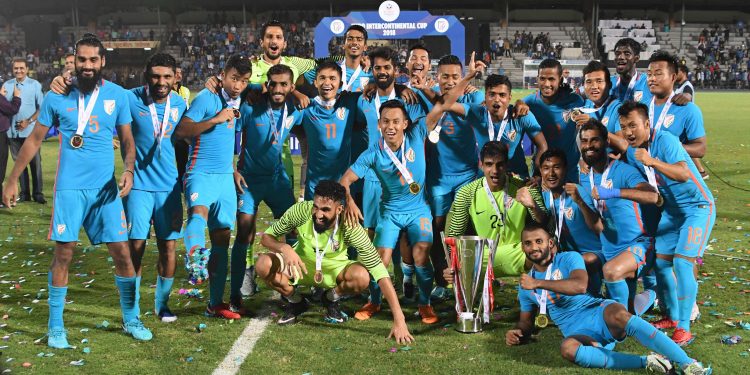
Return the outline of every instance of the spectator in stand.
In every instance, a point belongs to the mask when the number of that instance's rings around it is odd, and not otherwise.
[[[13,117],[8,133],[11,155],[15,161],[21,148],[21,147],[34,128],[42,104],[43,96],[41,84],[37,81],[27,76],[28,66],[24,59],[19,58],[13,60],[13,68],[14,78],[5,82],[2,87],[6,93],[6,99],[11,101],[17,87],[20,93],[21,105],[18,111]],[[47,203],[43,193],[42,169],[40,153],[37,151],[29,166],[33,181],[33,197],[30,193],[29,175],[26,169],[21,175],[19,201],[31,201],[32,197],[37,202],[41,204]]]
[[[505,57],[512,57],[511,50],[511,44],[509,40],[505,38],[503,48]]]
[[[0,89],[0,186],[2,188],[6,171],[9,148],[7,132],[10,129],[14,115],[18,113],[21,103],[20,91],[17,86],[13,87],[12,97],[10,101],[6,99],[7,91],[4,85]],[[0,204],[0,208],[6,208],[1,202]]]

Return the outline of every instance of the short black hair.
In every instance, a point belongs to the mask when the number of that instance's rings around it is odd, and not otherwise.
[[[385,109],[396,108],[400,108],[407,122],[410,122],[410,118],[403,102],[397,99],[390,99],[382,104],[379,110],[379,114],[382,118],[382,114]]]
[[[540,62],[539,66],[538,67],[538,71],[542,71],[540,70],[545,69],[552,68],[557,70],[558,76],[562,76],[562,67],[561,63],[557,60],[555,59],[547,58]]]
[[[635,111],[639,112],[643,119],[649,119],[649,112],[648,108],[645,104],[631,100],[622,103],[618,110],[618,114],[620,117],[624,117],[628,116],[631,112]]]
[[[292,69],[288,66],[284,64],[277,64],[272,66],[268,69],[266,77],[270,80],[271,75],[275,75],[288,74],[290,82],[294,83],[294,75]]]
[[[662,61],[667,63],[668,66],[672,73],[676,74],[678,71],[678,66],[679,64],[676,57],[668,52],[664,50],[659,50],[654,52],[649,59],[649,64]]]
[[[327,69],[331,69],[337,72],[340,79],[342,76],[342,70],[341,66],[337,63],[329,59],[327,59],[322,61],[317,65],[316,72],[316,78],[320,71]]]
[[[234,68],[240,75],[244,75],[252,72],[252,66],[250,61],[247,57],[237,54],[232,54],[227,60],[224,68],[224,72],[228,72],[230,69]]]
[[[610,72],[605,64],[601,62],[596,60],[592,60],[584,67],[583,71],[584,81],[586,75],[594,72],[601,71],[605,73],[606,90],[609,91],[611,84]]]
[[[93,34],[89,33],[85,33],[75,44],[75,50],[77,54],[79,46],[84,46],[97,47],[99,56],[105,56],[105,48],[100,40]]]
[[[267,28],[272,27],[279,27],[282,31],[282,35],[285,40],[285,30],[283,25],[280,21],[276,20],[270,20],[262,25],[260,31],[260,39],[263,39],[267,30]]]
[[[410,53],[414,50],[423,50],[430,54],[430,50],[423,44],[422,43],[418,43],[411,46],[408,51]]]
[[[485,90],[488,90],[495,87],[500,85],[504,85],[508,87],[509,92],[512,91],[512,84],[508,76],[495,74],[490,74],[486,79],[484,84]]]
[[[616,50],[620,47],[626,47],[630,48],[635,55],[639,55],[641,51],[641,46],[638,42],[631,38],[622,38],[616,42],[615,47],[614,45],[614,50]]]
[[[535,222],[537,221],[531,220],[527,220],[522,231],[523,232],[530,232],[538,230],[542,230],[550,237],[552,237],[552,235],[546,227],[542,224]]]
[[[580,130],[578,134],[579,140],[584,131],[594,130],[598,132],[600,137],[606,142],[608,138],[608,131],[606,127],[597,119],[591,118],[581,126]]]
[[[547,160],[556,157],[560,159],[563,165],[567,168],[568,164],[567,162],[567,158],[565,154],[561,149],[557,148],[548,148],[545,152],[541,154],[539,161],[539,165],[541,165]]]
[[[487,158],[491,157],[502,156],[505,163],[507,163],[509,158],[509,153],[507,145],[499,141],[489,141],[483,146],[480,152],[480,162]]]
[[[346,201],[346,189],[340,184],[332,180],[320,180],[314,190],[314,196],[329,199],[342,205],[345,205]]]
[[[369,52],[368,57],[373,65],[375,58],[380,58],[391,62],[395,67],[398,62],[398,56],[394,50],[388,47],[377,47]]]
[[[437,63],[438,68],[443,65],[457,65],[462,68],[463,68],[463,66],[460,60],[457,56],[453,55],[445,55],[438,60],[438,65]]]
[[[74,57],[75,55],[74,53],[68,52],[64,54],[64,59],[67,59],[69,57]]]
[[[345,35],[350,31],[354,30],[359,32],[363,34],[365,43],[368,39],[368,35],[367,31],[363,26],[356,24],[352,24],[346,31],[344,35]]]
[[[678,70],[682,72],[686,75],[689,73],[689,69],[686,64],[680,63],[678,66]]]
[[[176,72],[177,64],[175,58],[171,55],[167,53],[157,53],[149,57],[147,61],[146,66],[144,72],[145,75],[148,75],[152,67],[159,66],[166,67],[172,69],[173,73]]]

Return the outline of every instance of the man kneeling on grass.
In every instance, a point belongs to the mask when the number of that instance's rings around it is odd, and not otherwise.
[[[539,329],[547,325],[547,312],[560,329],[564,337],[561,347],[562,357],[583,367],[597,368],[628,369],[644,368],[655,373],[669,373],[673,370],[671,362],[677,364],[684,374],[706,375],[712,372],[711,368],[705,368],[663,333],[639,317],[629,313],[623,305],[612,300],[593,297],[586,293],[588,278],[583,258],[579,253],[571,251],[558,253],[554,251],[553,238],[544,228],[536,224],[527,224],[522,234],[522,249],[534,266],[528,275],[522,275],[518,294],[521,310],[519,320],[515,327],[506,333],[506,344],[510,346],[518,345],[527,341],[536,325]],[[658,353],[642,356],[616,352],[610,349],[628,336],[633,337],[644,346]]]
[[[298,316],[308,309],[308,302],[297,290],[300,285],[313,286],[326,289],[322,299],[326,307],[325,321],[332,323],[341,323],[349,318],[341,309],[338,302],[342,295],[358,294],[368,288],[371,273],[380,286],[393,314],[393,325],[389,337],[393,337],[399,343],[408,343],[414,340],[409,331],[395,291],[387,271],[366,232],[360,224],[353,225],[344,221],[343,215],[346,199],[346,192],[343,186],[330,180],[322,180],[315,188],[313,200],[297,203],[264,233],[261,243],[272,253],[260,254],[256,263],[256,272],[270,287],[279,292],[287,303],[284,314],[279,320],[279,324],[295,323]],[[293,247],[278,239],[296,230],[298,234],[298,243]],[[349,260],[346,249],[352,247],[358,251],[360,262]]]

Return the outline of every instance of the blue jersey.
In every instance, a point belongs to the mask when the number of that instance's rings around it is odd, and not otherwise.
[[[637,75],[636,82],[632,90],[628,90],[629,82],[622,82],[621,78],[617,75],[611,76],[612,87],[609,95],[623,102],[633,100],[648,105],[653,97],[649,89],[647,81],[647,77],[645,73],[636,72]]]
[[[569,195],[564,194],[563,203],[563,224],[559,240],[563,250],[567,251],[588,252],[600,252],[602,247],[599,235],[593,232],[586,223],[581,208],[572,199]],[[551,220],[556,227],[558,223],[558,215],[560,215],[560,201],[559,197],[550,200],[550,191],[546,191],[542,193],[545,205],[545,208],[554,215]],[[579,186],[578,190],[582,200],[586,205],[594,211],[596,211],[592,198],[588,191]]]
[[[668,132],[656,131],[651,144],[651,156],[665,163],[672,164],[685,161],[690,171],[690,179],[685,182],[679,182],[671,179],[654,168],[658,189],[664,200],[663,210],[681,216],[698,206],[713,204],[714,198],[698,171],[690,156],[676,137]],[[627,151],[627,163],[633,166],[645,176],[645,170],[643,164],[635,158],[635,148],[629,147]]]
[[[55,186],[55,190],[99,189],[112,180],[115,167],[112,146],[112,136],[116,126],[130,124],[132,120],[127,90],[109,81],[101,80],[98,96],[87,124],[83,132],[84,143],[81,148],[75,149],[70,144],[70,140],[76,132],[78,121],[78,107],[79,89],[74,85],[66,96],[49,92],[44,99],[40,111],[38,122],[47,127],[57,126],[60,136],[60,148]],[[88,105],[91,97],[90,93],[85,95],[84,105]]]
[[[352,94],[344,94],[338,98],[333,108],[327,109],[318,103],[314,101],[302,112],[301,123],[305,131],[308,148],[306,182],[309,186],[317,185],[318,181],[326,179],[338,181],[351,163],[351,140],[354,123],[356,116],[358,95]]]
[[[235,136],[235,119],[228,122],[220,123],[205,131],[191,140],[188,163],[186,173],[196,172],[209,173],[233,173],[233,148]],[[216,94],[204,89],[193,100],[190,107],[185,113],[186,117],[197,123],[208,120],[216,116],[221,110],[227,106],[220,94]]]
[[[588,294],[569,295],[548,291],[547,298],[547,310],[550,317],[563,333],[572,332],[578,325],[580,318],[579,313],[587,313],[587,308],[599,305],[606,300],[593,297]],[[555,255],[553,261],[548,267],[552,267],[550,280],[562,280],[569,279],[572,272],[578,270],[586,271],[585,263],[581,255],[575,252],[560,252]],[[542,289],[528,290],[519,288],[518,296],[521,312],[534,312],[539,305],[537,298],[542,296]],[[529,274],[535,279],[544,280],[547,272],[540,272],[532,268]]]
[[[245,102],[240,107],[241,116],[239,131],[242,131],[242,151],[236,169],[245,176],[272,176],[285,170],[282,161],[282,146],[290,134],[292,127],[298,124],[302,114],[291,102],[286,103],[287,117],[283,119],[284,106],[272,110],[266,100],[252,105]],[[277,131],[281,139],[276,139]],[[269,115],[272,111],[273,116]]]
[[[575,108],[582,107],[584,103],[583,99],[575,93],[569,92],[559,92],[555,99],[555,102],[548,105],[543,100],[540,93],[538,92],[529,95],[522,100],[527,104],[539,123],[549,148],[557,148],[563,150],[566,156],[569,165],[575,166],[580,158],[580,152],[577,145],[576,138],[577,131],[575,122],[570,117],[570,112]],[[566,181],[575,183],[578,179],[578,168],[572,167],[567,169]]]
[[[133,189],[149,191],[172,191],[177,181],[178,175],[175,163],[175,153],[171,138],[186,109],[186,104],[177,92],[170,92],[170,109],[168,115],[168,122],[163,134],[160,144],[156,141],[157,133],[154,127],[149,107],[150,99],[147,98],[144,86],[128,91],[130,111],[133,118],[132,129],[135,144],[136,158]],[[155,103],[159,129],[162,124],[166,103]]]
[[[706,136],[703,121],[702,111],[692,101],[683,106],[671,104],[661,126],[661,130],[665,130],[679,138],[681,143],[685,143]],[[653,128],[660,117],[664,104],[660,105],[654,105],[654,119],[651,125]]]
[[[366,85],[373,79],[372,71],[370,70],[364,71],[360,70],[360,73],[352,80],[353,75],[357,69],[346,67],[345,75],[342,79],[343,83],[346,84],[351,80],[351,85],[347,91],[354,92],[361,92]],[[317,68],[308,71],[303,74],[306,80],[310,85],[314,85],[317,73]],[[338,91],[340,93],[343,89],[343,84]],[[343,64],[339,61],[339,65]]]
[[[378,113],[374,102],[377,98],[369,100],[361,95],[357,103],[357,123],[366,125],[363,130],[358,130],[353,133],[352,146],[352,158],[355,159],[366,150],[377,144],[381,137],[378,125]],[[405,104],[406,109],[412,123],[415,124],[426,114],[422,106],[415,104]],[[388,100],[388,96],[380,97],[381,104]],[[375,178],[373,174],[368,174],[367,179]],[[397,97],[396,100],[403,100]]]
[[[615,133],[621,130],[620,127],[619,116],[618,111],[622,103],[622,102],[615,98],[610,97],[600,109],[596,112],[589,114],[590,117],[599,120],[604,125],[610,133]],[[584,108],[596,108],[595,103],[590,100],[586,100]]]
[[[436,182],[441,176],[454,175],[462,175],[476,172],[478,165],[478,159],[476,147],[476,140],[471,126],[466,118],[446,111],[438,123],[441,127],[439,143],[435,144],[428,142],[426,146],[427,166],[427,175],[431,183]],[[466,112],[469,105],[463,104]]]
[[[646,231],[641,220],[642,214],[638,203],[627,199],[619,198],[614,198],[598,202],[604,228],[600,236],[604,255],[608,259],[630,246],[635,242],[643,242],[647,241]],[[633,167],[619,160],[612,160],[608,176],[604,184],[605,188],[628,189],[633,189],[638,185],[646,182],[642,175]],[[591,186],[589,174],[581,174],[580,179],[580,186],[591,196]],[[594,174],[594,186],[601,186],[602,175],[591,168],[589,172]]]
[[[517,118],[510,118],[513,111],[513,106],[509,106],[506,119],[508,120],[507,124],[502,135],[501,142],[508,146],[509,158],[508,168],[512,172],[522,177],[529,177],[529,172],[524,151],[522,145],[523,137],[527,136],[532,139],[538,135],[542,130],[533,113],[529,113],[525,116]],[[477,149],[481,150],[484,145],[490,140],[488,111],[486,107],[482,105],[471,105],[466,112],[467,116],[466,121],[471,124],[474,130],[477,143]],[[497,139],[502,121],[492,123],[494,137]]]
[[[382,139],[362,154],[350,168],[360,179],[369,173],[373,173],[382,185],[382,206],[384,211],[397,213],[410,212],[424,209],[426,205],[424,184],[426,171],[424,147],[427,133],[426,123],[423,119],[408,128],[405,133],[404,143],[404,157],[400,148],[394,152],[397,159],[406,161],[406,168],[411,174],[414,181],[421,187],[417,194],[412,194],[406,181],[383,147],[387,147]]]

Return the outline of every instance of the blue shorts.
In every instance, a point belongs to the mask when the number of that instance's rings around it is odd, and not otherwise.
[[[378,226],[381,215],[381,206],[380,206],[382,195],[382,189],[380,181],[376,179],[364,179],[362,203],[362,211],[364,218],[364,228],[375,228]]]
[[[664,211],[658,226],[656,240],[656,248],[657,254],[672,255],[676,254],[688,257],[697,257],[702,256],[709,239],[716,217],[715,207],[712,205],[703,205],[681,214]]]
[[[476,173],[472,172],[460,175],[445,175],[438,177],[437,181],[428,183],[428,197],[430,208],[434,216],[446,216],[449,211],[456,193],[461,187],[475,180],[477,175]]]
[[[433,239],[432,226],[432,216],[426,207],[416,211],[401,213],[393,213],[385,212],[378,223],[375,233],[374,245],[379,248],[388,248],[393,249],[397,244],[401,230],[406,230],[409,243],[412,246],[418,242],[425,242],[432,243]]]
[[[624,252],[626,252],[632,255],[637,265],[636,276],[637,278],[644,269],[654,252],[653,239],[652,241],[649,237],[647,241],[639,242],[634,242],[628,246],[617,251],[605,250],[603,253],[605,261],[608,262]]]
[[[562,333],[565,338],[572,336],[586,336],[592,338],[594,342],[604,346],[616,342],[623,341],[613,337],[608,327],[604,318],[604,312],[607,306],[616,302],[612,300],[603,300],[599,305],[592,306],[585,308],[576,315],[576,319],[574,323],[560,327]]]
[[[237,198],[234,186],[234,181],[233,174],[229,173],[216,174],[210,173],[191,172],[185,176],[185,195],[188,209],[198,206],[203,206],[208,208],[208,226],[209,230],[228,228],[234,229],[235,220],[237,208]]]
[[[55,191],[52,210],[52,219],[48,239],[60,242],[71,242],[78,241],[81,227],[85,230],[91,243],[95,244],[128,241],[126,218],[116,181],[113,179],[100,189],[60,190]]]
[[[158,240],[175,240],[181,237],[183,214],[183,209],[179,185],[172,191],[157,191],[133,190],[123,199],[128,225],[129,239],[145,240],[149,238],[152,223]]]
[[[264,201],[272,211],[274,218],[278,218],[292,206],[295,201],[290,180],[286,172],[282,170],[274,176],[243,176],[248,186],[243,189],[243,193],[237,195],[237,206],[240,213],[251,215],[255,215],[258,209],[260,202]]]

